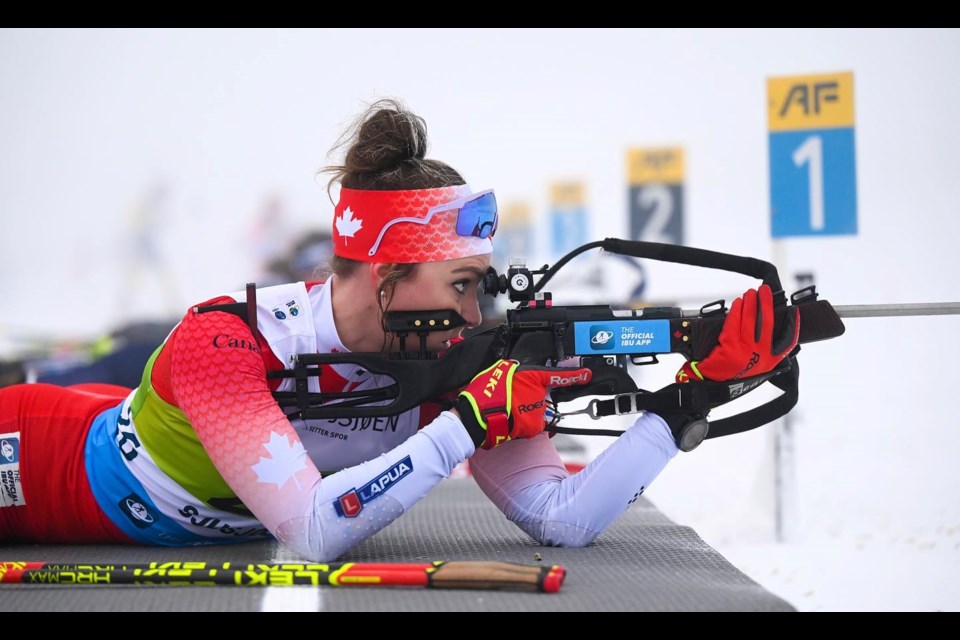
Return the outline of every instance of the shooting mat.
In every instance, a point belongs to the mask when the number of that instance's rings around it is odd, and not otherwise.
[[[487,500],[470,477],[447,479],[403,517],[338,560],[362,562],[420,562],[440,560],[493,560],[530,564],[561,564],[567,568],[567,577],[558,594],[479,590],[451,590],[416,587],[266,587],[135,585],[85,586],[0,584],[0,610],[5,612],[36,611],[242,611],[308,610],[345,612],[378,611],[796,611],[792,605],[761,587],[708,545],[691,528],[674,524],[643,496],[588,548],[548,548],[534,543]],[[131,563],[196,560],[242,564],[300,560],[271,541],[230,545],[171,549],[167,548],[94,545],[68,546],[0,544],[0,561],[30,561],[78,564]]]

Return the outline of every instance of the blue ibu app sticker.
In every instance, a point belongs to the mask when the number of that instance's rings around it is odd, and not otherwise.
[[[19,438],[11,435],[0,436],[0,464],[11,464],[19,461]]]
[[[603,325],[592,325],[589,331],[590,341],[590,348],[596,350],[611,350],[616,346],[615,333]]]
[[[574,337],[576,354],[587,355],[594,353],[612,354],[670,353],[670,329],[669,320],[615,320],[611,321],[574,322]]]

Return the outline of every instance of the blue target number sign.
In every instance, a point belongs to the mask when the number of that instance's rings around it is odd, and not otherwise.
[[[684,183],[685,160],[683,148],[638,148],[627,150],[628,201],[630,236],[632,240],[680,245],[684,243]]]
[[[810,76],[797,76],[768,79],[769,166],[770,176],[771,232],[773,238],[816,235],[855,235],[857,231],[857,201],[855,139],[852,72]]]
[[[569,181],[559,181],[550,185],[550,207],[548,216],[551,229],[551,253],[556,258],[560,257],[580,246],[588,236],[588,217],[585,199],[586,189],[585,183],[575,180]]]

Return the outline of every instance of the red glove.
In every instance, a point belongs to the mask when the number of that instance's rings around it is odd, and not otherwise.
[[[691,379],[725,381],[758,375],[771,371],[793,350],[798,341],[800,322],[799,311],[795,306],[789,307],[777,336],[773,335],[774,315],[773,296],[770,287],[764,283],[758,290],[748,290],[742,297],[735,300],[725,320],[718,338],[718,345],[701,361],[686,362],[676,374],[676,382],[687,382]]]
[[[593,374],[590,369],[556,368],[520,365],[516,360],[500,360],[476,376],[459,395],[455,405],[465,427],[476,445],[485,449],[490,449],[508,440],[516,438],[531,438],[542,432],[545,426],[546,398],[550,388],[570,386],[589,382]]]

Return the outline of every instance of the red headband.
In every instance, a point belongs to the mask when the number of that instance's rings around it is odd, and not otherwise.
[[[414,263],[439,261],[492,253],[492,239],[458,235],[456,229],[458,210],[441,211],[428,216],[430,209],[471,194],[470,188],[465,185],[435,188],[404,190],[364,190],[341,188],[339,201],[336,207],[333,229],[334,255],[363,262]]]

